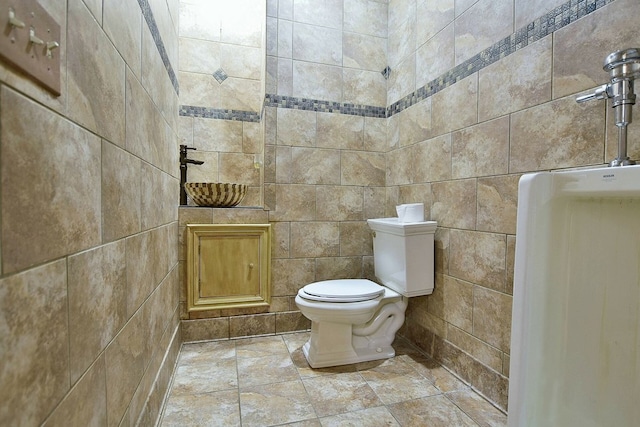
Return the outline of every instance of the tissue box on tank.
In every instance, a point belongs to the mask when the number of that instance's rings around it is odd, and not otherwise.
[[[437,225],[436,221],[428,221],[416,223],[400,223],[397,218],[385,218],[381,219],[371,219],[367,221],[374,234],[373,242],[375,275],[383,284],[407,297],[411,297],[432,294],[434,286],[434,235]]]

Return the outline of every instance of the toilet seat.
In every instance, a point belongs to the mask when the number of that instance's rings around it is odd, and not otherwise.
[[[317,282],[306,285],[300,290],[299,295],[303,298],[314,301],[344,303],[369,301],[377,298],[384,294],[385,288],[367,279],[344,279],[340,280],[330,280]]]

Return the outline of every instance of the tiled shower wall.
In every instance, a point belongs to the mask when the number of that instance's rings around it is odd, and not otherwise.
[[[0,359],[0,425],[107,425],[111,426],[150,425],[155,421],[179,350],[177,223],[178,177],[176,141],[177,83],[174,67],[177,63],[177,0],[102,1],[90,0],[39,0],[61,26],[62,40],[54,55],[60,55],[62,96],[54,97],[5,63],[0,63],[0,188],[1,194]]]
[[[190,165],[188,171],[188,182],[222,182],[241,183],[250,186],[241,206],[262,206],[262,169],[254,167],[254,155],[261,163],[263,154],[263,124],[260,120],[265,92],[266,61],[265,50],[265,0],[242,0],[230,2],[223,0],[180,0],[179,50],[180,112],[178,133],[180,142],[198,150],[189,153],[190,158],[205,161],[203,165]]]

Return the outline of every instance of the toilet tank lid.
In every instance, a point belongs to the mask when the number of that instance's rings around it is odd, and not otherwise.
[[[366,220],[370,228],[375,231],[384,232],[397,235],[404,236],[423,234],[431,234],[435,233],[437,226],[437,221],[428,221],[409,223],[401,223],[396,216],[391,218],[370,219]]]
[[[316,282],[306,285],[303,289],[306,294],[326,298],[334,298],[340,300],[345,298],[352,299],[354,298],[359,299],[363,298],[370,299],[378,297],[384,293],[384,287],[366,279],[338,279],[336,280],[331,280]]]

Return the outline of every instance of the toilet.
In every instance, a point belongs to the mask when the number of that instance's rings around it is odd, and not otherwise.
[[[308,284],[298,291],[295,301],[302,314],[312,321],[310,340],[302,346],[304,354],[311,368],[318,368],[356,363],[393,357],[395,352],[391,345],[397,332],[404,322],[409,297],[432,294],[434,285],[434,235],[437,223],[433,221],[406,223],[399,222],[398,217],[367,220],[373,232],[373,243],[375,275],[383,286],[366,279],[342,279],[321,281]]]

